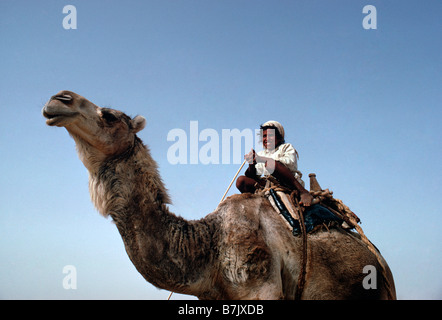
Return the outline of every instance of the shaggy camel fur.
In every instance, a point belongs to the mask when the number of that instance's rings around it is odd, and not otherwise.
[[[120,111],[99,107],[82,97],[70,91],[62,91],[49,99],[42,111],[48,125],[65,127],[75,141],[79,156],[89,172],[89,185],[92,201],[103,216],[111,216],[121,235],[128,255],[135,267],[146,280],[159,288],[183,294],[194,295],[201,299],[294,299],[300,267],[301,237],[293,237],[285,223],[264,197],[250,194],[234,195],[222,202],[214,212],[199,220],[188,221],[168,211],[169,197],[158,172],[157,166],[148,149],[135,134],[145,127],[145,118],[138,116],[132,119]],[[302,299],[387,299],[384,279],[378,273],[376,289],[363,289],[363,279],[368,275],[362,272],[365,266],[371,265],[381,270],[377,260],[355,233],[336,228],[308,235],[308,262]],[[388,281],[393,285],[392,275],[387,265]]]

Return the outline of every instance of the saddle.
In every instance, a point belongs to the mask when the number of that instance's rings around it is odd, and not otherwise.
[[[311,206],[307,207],[303,207],[299,204],[297,191],[294,191],[284,186],[272,176],[266,177],[266,184],[255,192],[263,194],[268,197],[269,201],[278,213],[280,213],[291,230],[294,236],[299,236],[304,226],[306,233],[313,233],[324,228],[329,229],[335,227],[340,227],[344,229],[354,229],[360,220],[341,200],[336,199],[332,196],[333,192],[328,189],[322,190],[316,179],[316,174],[313,173],[309,175],[310,181],[310,193],[314,198]]]

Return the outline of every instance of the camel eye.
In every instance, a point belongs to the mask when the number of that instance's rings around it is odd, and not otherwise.
[[[109,123],[111,123],[117,121],[118,119],[115,115],[108,111],[102,111],[102,115],[103,119],[104,119]]]

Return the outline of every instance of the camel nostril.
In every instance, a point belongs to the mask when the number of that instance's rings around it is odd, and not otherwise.
[[[52,99],[53,99],[61,101],[67,104],[71,103],[73,99],[70,95],[56,95],[51,98]]]

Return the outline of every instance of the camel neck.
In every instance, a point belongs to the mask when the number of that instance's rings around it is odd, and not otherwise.
[[[157,287],[178,292],[193,294],[195,284],[201,282],[207,262],[211,259],[213,224],[204,219],[199,221],[188,221],[169,212],[167,205],[169,197],[159,175],[156,163],[151,157],[147,148],[138,139],[131,152],[127,152],[125,157],[119,156],[102,164],[97,174],[90,177],[90,190],[93,201],[101,214],[112,217],[121,235],[130,259],[143,277]]]

